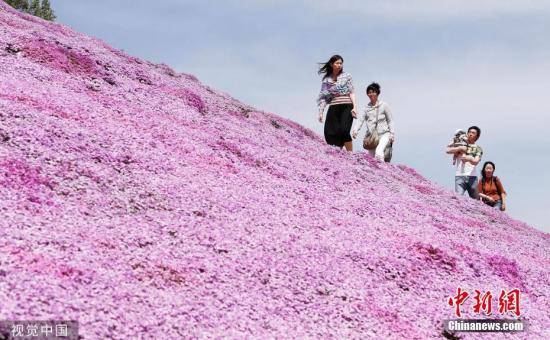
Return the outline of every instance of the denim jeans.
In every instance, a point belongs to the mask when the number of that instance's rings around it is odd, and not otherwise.
[[[455,192],[463,195],[467,191],[471,198],[478,199],[478,185],[477,176],[455,176]]]

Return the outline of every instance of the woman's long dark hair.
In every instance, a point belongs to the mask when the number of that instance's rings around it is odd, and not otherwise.
[[[343,63],[344,59],[339,55],[333,55],[327,62],[323,63],[319,63],[320,67],[318,71],[318,74],[322,74],[324,73],[323,79],[327,78],[328,76],[332,75],[332,64],[338,60],[342,60]],[[343,69],[340,71],[343,72]]]
[[[496,169],[496,167],[494,163],[490,161],[486,161],[483,165],[481,172],[482,178],[482,183],[485,183],[486,181],[486,166],[488,165],[492,165],[493,167],[493,173]],[[493,176],[493,180],[495,176],[493,174]]]

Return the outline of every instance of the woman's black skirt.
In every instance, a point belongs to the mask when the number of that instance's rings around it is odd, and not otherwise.
[[[334,145],[339,147],[343,147],[344,143],[352,141],[350,132],[353,122],[353,118],[351,112],[353,105],[351,104],[338,104],[334,105],[330,105],[328,111],[324,127],[324,134],[326,142],[330,145]]]

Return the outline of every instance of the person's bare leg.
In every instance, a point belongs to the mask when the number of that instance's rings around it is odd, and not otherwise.
[[[353,145],[352,141],[348,141],[350,142],[346,142],[345,141],[344,146],[347,151],[353,151]]]

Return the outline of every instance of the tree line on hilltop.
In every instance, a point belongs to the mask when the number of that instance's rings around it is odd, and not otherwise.
[[[54,21],[56,17],[51,7],[49,0],[5,0],[7,4],[18,10],[37,16],[50,21]]]

